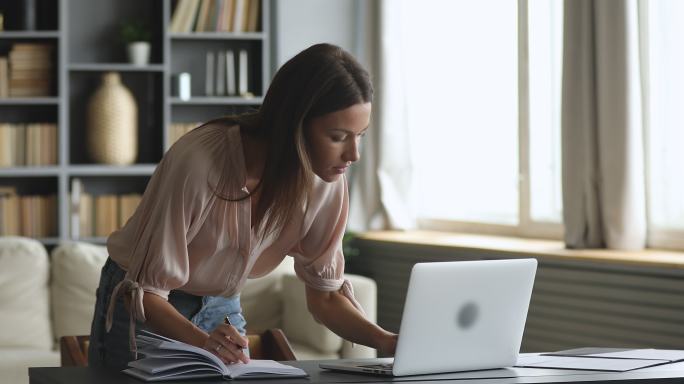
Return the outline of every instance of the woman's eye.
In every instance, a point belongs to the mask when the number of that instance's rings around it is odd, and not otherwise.
[[[332,141],[337,142],[341,142],[345,140],[344,136],[333,136],[331,137]]]

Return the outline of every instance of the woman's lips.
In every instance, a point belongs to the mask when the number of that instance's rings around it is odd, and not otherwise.
[[[334,171],[338,174],[341,174],[345,172],[348,167],[347,166],[344,166],[340,167],[333,167]]]

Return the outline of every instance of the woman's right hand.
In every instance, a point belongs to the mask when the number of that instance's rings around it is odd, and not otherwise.
[[[221,324],[210,333],[209,336],[205,342],[203,348],[218,356],[224,363],[228,364],[240,362],[249,363],[249,358],[242,350],[248,347],[248,339],[239,334],[236,328],[231,325],[225,324]]]

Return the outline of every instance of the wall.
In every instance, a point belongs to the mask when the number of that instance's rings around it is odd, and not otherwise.
[[[362,6],[358,0],[273,0],[272,13],[272,28],[274,41],[272,54],[274,67],[274,71],[298,52],[316,43],[325,42],[336,44],[355,54],[359,48],[358,34],[364,30],[356,26],[357,14]]]

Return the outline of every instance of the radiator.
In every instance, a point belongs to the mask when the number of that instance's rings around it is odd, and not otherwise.
[[[684,271],[569,260],[560,262],[557,258],[538,257],[539,265],[522,343],[522,352],[550,351],[585,346],[684,349]],[[522,257],[493,252],[461,250],[450,247],[434,247],[359,240],[360,254],[350,261],[350,271],[374,278],[378,285],[378,324],[389,330],[398,332],[411,268],[415,262],[490,259]]]

